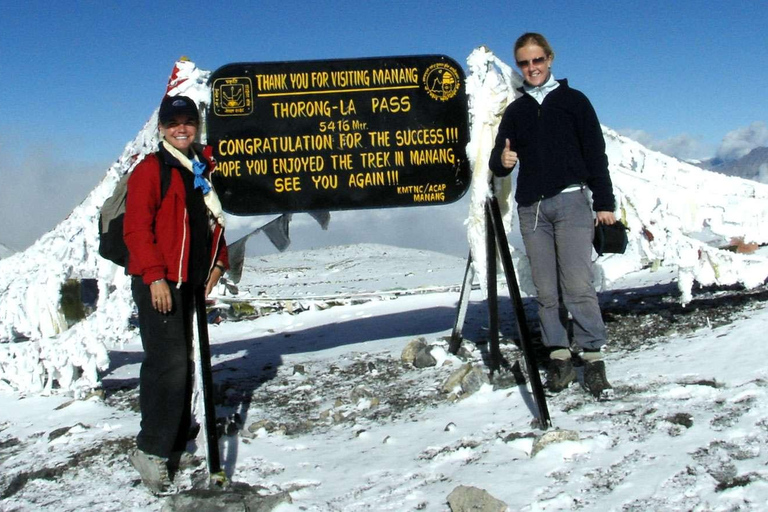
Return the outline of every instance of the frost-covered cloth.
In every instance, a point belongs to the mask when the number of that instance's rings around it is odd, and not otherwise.
[[[519,205],[530,205],[540,200],[554,196],[567,187],[585,182],[593,193],[593,211],[614,211],[615,203],[602,130],[592,105],[584,94],[568,86],[567,80],[558,80],[559,86],[547,94],[541,105],[527,93],[517,99],[508,106],[502,118],[488,165],[497,176],[507,176],[512,171],[501,166],[500,157],[508,138],[512,150],[517,152],[519,161],[519,173],[515,198]]]
[[[187,208],[187,192],[181,173],[172,171],[170,183],[165,197],[160,201],[160,179],[159,164],[156,155],[152,154],[145,157],[135,168],[129,180],[124,225],[124,238],[129,251],[128,273],[142,277],[145,284],[164,278],[176,283],[186,282],[189,276],[190,224]],[[212,229],[211,254],[208,271],[212,269],[217,260],[228,266],[227,249],[222,226],[215,222]],[[178,172],[179,163],[174,159],[169,162]],[[212,167],[210,161],[206,160],[209,171]]]

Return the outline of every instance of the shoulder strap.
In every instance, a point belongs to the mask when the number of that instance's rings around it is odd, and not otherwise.
[[[166,194],[170,184],[171,178],[171,169],[165,161],[165,160],[159,150],[155,154],[158,161],[160,170],[161,193],[160,200],[162,201]]]

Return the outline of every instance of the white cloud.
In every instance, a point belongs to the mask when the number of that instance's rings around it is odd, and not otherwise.
[[[65,218],[89,194],[106,172],[109,164],[79,163],[58,160],[56,147],[39,145],[11,151],[10,147],[17,148],[23,145],[9,144],[5,137],[0,143],[0,214],[4,226],[0,232],[0,243],[18,250],[23,250]]]
[[[755,148],[768,146],[768,125],[763,121],[755,121],[748,126],[736,129],[726,134],[717,153],[718,157],[724,160],[734,160],[743,157]]]
[[[619,133],[636,141],[651,149],[682,160],[705,159],[709,158],[712,153],[712,148],[698,139],[685,133],[664,139],[659,139],[644,130],[627,129],[619,130]]]

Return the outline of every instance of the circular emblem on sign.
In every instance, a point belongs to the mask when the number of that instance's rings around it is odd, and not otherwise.
[[[424,79],[425,88],[430,97],[436,100],[442,101],[446,101],[454,97],[457,93],[461,85],[460,76],[457,70],[451,66],[445,63],[436,63],[427,68],[424,74]]]

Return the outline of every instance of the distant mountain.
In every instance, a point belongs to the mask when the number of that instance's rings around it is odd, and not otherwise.
[[[0,244],[0,259],[2,259],[14,254],[15,251],[2,244]]]
[[[768,147],[759,147],[754,149],[746,155],[736,160],[725,160],[717,158],[701,162],[699,166],[703,168],[730,176],[734,176],[749,179],[763,183],[768,183]]]

